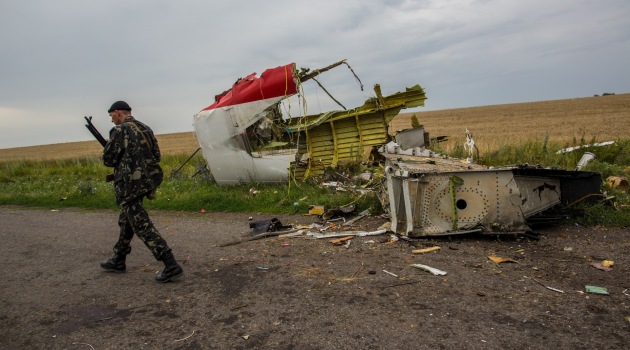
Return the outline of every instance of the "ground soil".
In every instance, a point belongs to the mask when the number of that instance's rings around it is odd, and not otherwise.
[[[111,256],[111,248],[117,236],[117,212],[72,209],[48,210],[0,206],[0,235],[2,239],[3,278],[0,287],[0,349],[456,349],[627,349],[630,339],[630,233],[628,229],[593,228],[565,225],[537,228],[539,239],[521,236],[461,236],[392,242],[389,234],[354,238],[348,247],[331,244],[328,239],[286,238],[271,237],[223,247],[219,245],[251,236],[249,222],[273,218],[255,214],[189,213],[151,212],[152,218],[185,270],[185,277],[176,282],[157,284],[153,276],[162,266],[136,238],[123,275],[102,271],[98,262]],[[364,217],[351,229],[369,231],[377,229],[386,219]],[[275,216],[284,224],[311,224],[317,219],[307,216]],[[448,272],[439,277],[410,265],[423,264]],[[584,292],[586,284],[607,288],[609,296]],[[605,260],[615,261],[610,272],[590,265]],[[412,250],[434,246],[442,247],[436,252],[413,255]],[[493,263],[488,256],[507,258],[514,262]]]

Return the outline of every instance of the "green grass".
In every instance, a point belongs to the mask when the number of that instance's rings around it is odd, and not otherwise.
[[[375,195],[358,196],[350,192],[337,192],[332,189],[320,187],[313,183],[298,183],[271,185],[251,184],[235,186],[218,186],[213,182],[210,174],[199,169],[204,169],[201,156],[197,156],[179,170],[188,157],[184,155],[165,156],[161,164],[165,174],[165,179],[158,191],[156,200],[144,202],[149,209],[195,212],[202,210],[220,212],[247,212],[300,214],[307,213],[309,205],[324,205],[328,209],[353,203],[360,209],[370,209],[374,212],[381,212],[380,204]],[[53,161],[12,161],[0,163],[0,204],[7,204],[55,208],[70,207],[99,208],[116,208],[113,195],[113,185],[104,181],[105,177],[111,169],[104,167],[99,159],[95,157],[82,159]],[[249,193],[253,187],[256,191],[255,196]]]
[[[205,170],[203,158],[198,154],[182,167],[189,155],[165,155],[161,164],[165,173],[165,179],[158,191],[156,200],[145,202],[148,209],[193,212],[197,212],[203,209],[210,212],[234,212],[296,214],[307,214],[310,205],[323,205],[328,209],[355,203],[358,210],[370,209],[373,214],[383,213],[377,194],[373,191],[361,196],[356,192],[339,192],[311,181],[273,185],[250,184],[235,186],[219,186],[214,183],[210,174]],[[12,161],[0,162],[0,205],[18,205],[53,208],[74,207],[97,209],[115,209],[112,184],[104,181],[110,169],[103,166],[98,157],[50,161]],[[630,140],[618,140],[615,145],[603,147],[587,147],[570,153],[556,154],[559,149],[578,145],[583,146],[596,141],[575,140],[573,145],[550,144],[546,138],[542,140],[532,140],[520,145],[504,144],[496,151],[479,154],[478,163],[493,166],[525,163],[572,170],[585,151],[594,153],[597,157],[582,170],[601,173],[604,180],[610,176],[630,177]],[[605,201],[581,206],[579,211],[585,214],[574,219],[579,223],[586,225],[630,226],[630,196],[628,192],[610,188],[603,182],[601,191],[609,198]],[[439,144],[432,147],[436,152],[454,157],[465,158],[462,145],[456,145],[449,150],[440,149]],[[354,172],[363,171],[357,164],[348,165]],[[258,191],[256,195],[249,194],[252,188]]]

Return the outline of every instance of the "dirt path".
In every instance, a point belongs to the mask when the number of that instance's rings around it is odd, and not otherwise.
[[[0,207],[0,230],[4,277],[0,286],[0,349],[415,349],[625,349],[630,343],[630,238],[629,230],[566,226],[539,230],[542,239],[481,237],[475,236],[422,240],[414,246],[406,242],[384,243],[388,236],[354,238],[348,248],[333,245],[326,240],[269,238],[221,248],[216,246],[249,235],[248,214],[183,214],[151,212],[155,222],[185,268],[185,278],[176,283],[156,284],[152,275],[162,267],[135,238],[126,274],[103,273],[97,262],[109,257],[115,238],[117,212],[62,209],[58,211]],[[447,276],[437,276],[409,266],[416,263],[425,264],[447,272]],[[585,284],[608,288],[610,295],[585,294]],[[311,217],[278,217],[284,224],[313,222]],[[610,273],[589,265],[607,259],[615,262]],[[440,245],[440,251],[426,254],[412,254],[412,249]],[[359,229],[374,229],[380,222],[375,219],[364,221]],[[491,254],[516,261],[497,264],[487,259]],[[272,218],[253,215],[256,220]],[[546,289],[542,284],[565,292]]]

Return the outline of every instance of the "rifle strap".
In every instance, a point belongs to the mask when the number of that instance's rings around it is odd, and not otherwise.
[[[149,140],[146,136],[138,126],[138,125],[132,122],[125,122],[129,124],[130,124],[135,127],[138,132],[140,133],[147,144],[148,145],[149,145],[152,150],[153,148],[153,143],[149,141]]]

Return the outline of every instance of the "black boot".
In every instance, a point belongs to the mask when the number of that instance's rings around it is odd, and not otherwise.
[[[104,261],[100,263],[101,267],[109,272],[114,272],[121,273],[125,271],[126,269],[125,259],[126,261],[126,255],[116,254],[114,254],[114,256],[108,260]]]
[[[165,266],[164,270],[155,276],[156,281],[164,283],[165,282],[172,281],[177,279],[181,277],[183,273],[182,269],[175,259],[171,251],[167,253],[163,254],[161,260],[164,262]]]

